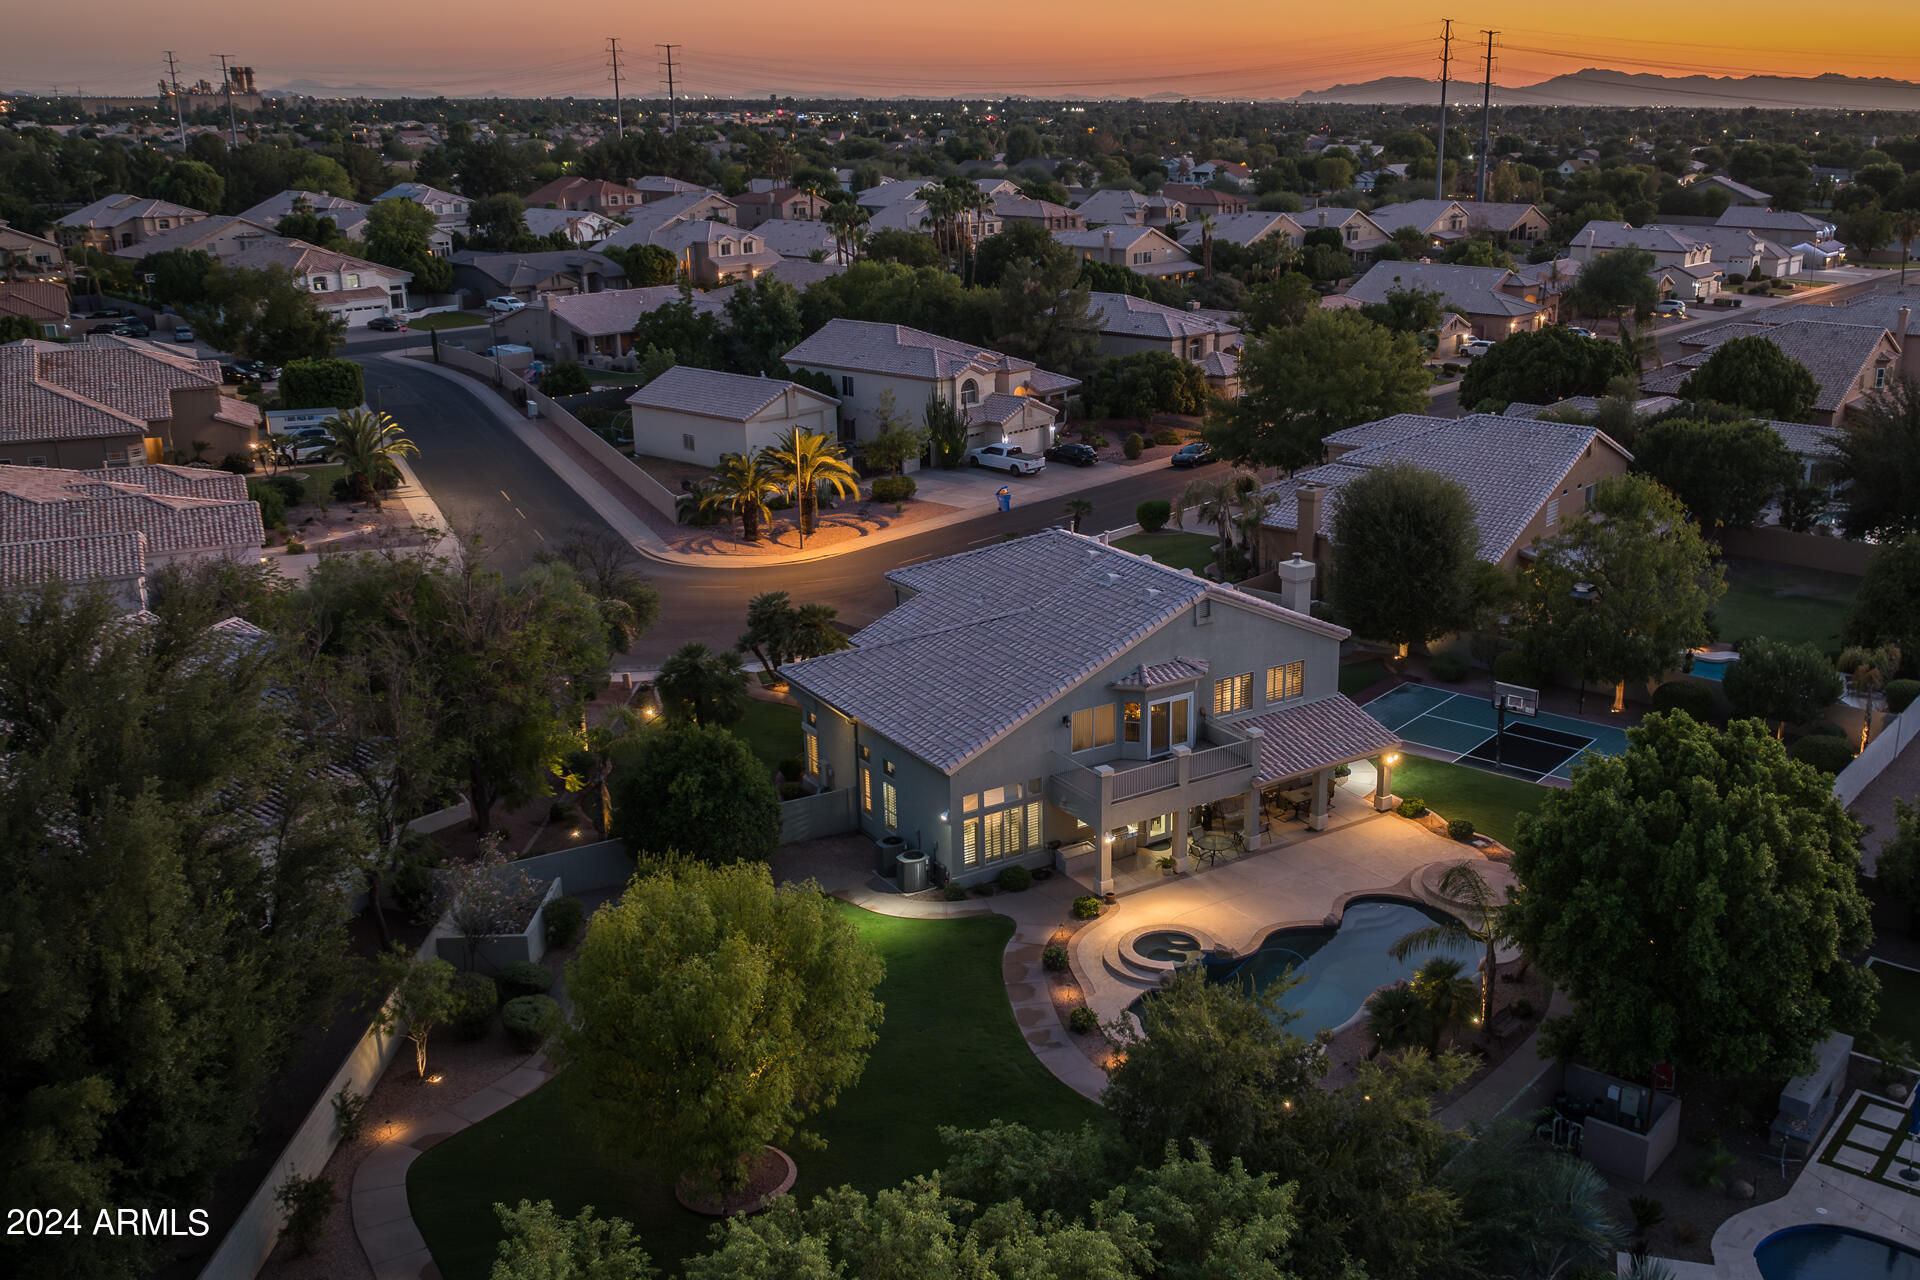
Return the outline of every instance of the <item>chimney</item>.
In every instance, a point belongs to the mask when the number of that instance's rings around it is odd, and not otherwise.
[[[1325,491],[1324,485],[1309,481],[1298,484],[1296,493],[1295,556],[1313,560]]]
[[[1906,342],[1912,317],[1912,309],[1907,306],[1901,306],[1897,311],[1893,332],[1896,348],[1905,354]]]
[[[1103,245],[1110,249],[1114,243],[1114,233],[1112,229],[1105,229],[1103,232]]]
[[[1280,592],[1283,606],[1298,613],[1310,615],[1312,594],[1311,586],[1316,573],[1315,564],[1296,553],[1291,559],[1277,564],[1274,569],[1281,583]]]

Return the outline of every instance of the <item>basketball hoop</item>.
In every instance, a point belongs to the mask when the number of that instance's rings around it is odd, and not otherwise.
[[[1496,713],[1495,756],[1494,762],[1496,770],[1504,768],[1503,754],[1506,717],[1510,714],[1532,719],[1538,715],[1539,689],[1496,681],[1491,701]]]

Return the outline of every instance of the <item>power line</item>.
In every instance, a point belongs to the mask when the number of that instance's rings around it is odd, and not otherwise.
[[[619,41],[617,37],[607,37],[612,72],[611,76],[614,87],[614,94],[616,109],[616,133],[618,138],[624,139],[623,111],[620,86]]]
[[[1483,112],[1476,199],[1482,202],[1486,201],[1490,147],[1490,104],[1491,78],[1494,64],[1493,53],[1495,39],[1500,32],[1482,29],[1487,38],[1485,61],[1485,76],[1483,84]]]
[[[1436,199],[1445,200],[1445,156],[1447,125],[1447,96],[1452,20],[1447,18],[1443,20],[1443,40],[1437,150]]]
[[[181,150],[185,151],[187,142],[184,126],[183,105],[181,99],[181,89],[177,76],[176,56],[172,50],[165,50],[165,56],[169,72],[167,84],[175,107],[179,142]]]
[[[673,51],[684,46],[672,43],[664,43],[655,45],[666,54],[664,64],[665,71],[667,94],[669,102],[669,133],[677,133],[677,115],[674,76]]]
[[[233,94],[233,87],[228,71],[227,60],[235,55],[227,53],[216,53],[212,55],[220,60],[223,89],[226,95],[229,108],[230,138],[230,145],[237,146],[237,127]]]

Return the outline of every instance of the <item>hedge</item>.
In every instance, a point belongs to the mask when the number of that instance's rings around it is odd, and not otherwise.
[[[524,961],[508,965],[500,971],[496,978],[503,1002],[510,1002],[519,997],[544,994],[552,987],[553,973],[538,962]]]
[[[1853,760],[1855,753],[1850,740],[1826,735],[1808,735],[1795,743],[1791,752],[1793,758],[1829,774],[1837,774]]]
[[[281,405],[287,409],[313,409],[328,408],[344,410],[359,407],[365,399],[361,366],[350,360],[334,358],[311,358],[291,361],[284,365],[278,386]]]
[[[515,998],[502,1007],[501,1016],[503,1027],[517,1048],[528,1053],[538,1050],[553,1031],[558,1028],[562,1017],[561,1006],[551,997],[543,995],[529,995]]]
[[[1715,717],[1716,703],[1712,690],[1699,681],[1682,679],[1665,682],[1655,689],[1652,699],[1652,710],[1659,712],[1682,711],[1703,724],[1711,723]]]
[[[561,896],[547,902],[544,913],[547,945],[554,949],[564,949],[572,945],[579,935],[585,917],[584,906],[575,898]]]
[[[1887,708],[1890,713],[1898,714],[1903,711],[1920,696],[1920,680],[1912,679],[1895,679],[1886,685],[1884,693]]]
[[[1165,499],[1154,499],[1141,502],[1136,508],[1136,521],[1144,532],[1157,532],[1164,528],[1171,518],[1172,510],[1170,501]]]

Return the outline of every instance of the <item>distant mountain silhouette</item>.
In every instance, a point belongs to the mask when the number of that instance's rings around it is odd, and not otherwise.
[[[1524,86],[1493,85],[1493,101],[1502,105],[1637,107],[1681,106],[1920,111],[1920,85],[1904,80],[1853,77],[1832,73],[1811,77],[1753,76],[1745,77],[1669,76],[1591,68]],[[1438,102],[1439,82],[1415,77],[1388,77],[1365,82],[1300,93],[1291,101],[1399,105]],[[1477,84],[1464,80],[1452,82],[1461,102],[1476,95]]]

